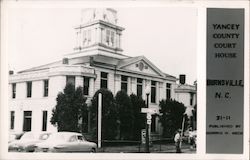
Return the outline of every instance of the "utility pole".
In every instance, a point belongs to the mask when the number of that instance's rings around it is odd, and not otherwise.
[[[102,141],[101,137],[102,123],[101,125],[102,121],[102,95],[100,92],[98,95],[98,148],[101,148],[101,139]]]

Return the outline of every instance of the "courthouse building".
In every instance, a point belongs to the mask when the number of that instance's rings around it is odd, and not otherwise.
[[[101,88],[107,88],[115,95],[118,91],[123,90],[129,95],[133,93],[140,96],[144,99],[146,98],[145,89],[148,84],[151,89],[149,100],[149,107],[155,109],[159,114],[159,101],[163,99],[168,99],[172,98],[184,103],[186,107],[193,107],[195,104],[195,98],[196,90],[194,86],[179,83],[178,78],[163,72],[153,64],[150,60],[143,56],[132,57],[122,54],[121,39],[123,28],[117,25],[117,14],[115,10],[111,9],[86,9],[83,13],[84,18],[79,26],[75,27],[77,42],[73,53],[64,55],[61,60],[40,66],[21,71],[15,74],[10,71],[9,80],[9,98],[10,120],[10,131],[50,131],[52,132],[58,130],[50,122],[52,111],[56,104],[56,98],[58,93],[62,91],[67,83],[73,83],[75,87],[82,86],[84,90],[84,94],[87,98],[87,103],[90,104],[94,93]],[[153,116],[151,130],[153,133],[158,134],[161,132],[161,126],[157,116]]]

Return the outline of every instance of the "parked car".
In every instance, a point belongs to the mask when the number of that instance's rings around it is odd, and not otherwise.
[[[10,132],[9,135],[8,143],[10,143],[16,140],[19,140],[22,136],[24,133],[25,132]]]
[[[96,152],[97,145],[95,143],[87,141],[83,135],[79,133],[73,132],[56,132],[58,133],[54,133],[45,141],[36,145],[36,152]]]
[[[10,143],[9,144],[8,149],[9,151],[26,152],[34,152],[35,150],[35,146],[36,144],[41,142],[45,140],[49,137],[50,133],[46,132],[41,132],[37,133],[33,132],[27,132],[23,134],[23,135],[19,140],[15,140]]]

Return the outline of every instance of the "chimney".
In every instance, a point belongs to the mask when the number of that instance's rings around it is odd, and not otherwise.
[[[185,84],[186,75],[182,74],[180,75],[179,76],[179,83],[183,85]]]
[[[62,63],[64,64],[68,64],[68,58],[63,58]]]
[[[14,71],[13,70],[9,70],[9,75],[13,75],[14,73]]]

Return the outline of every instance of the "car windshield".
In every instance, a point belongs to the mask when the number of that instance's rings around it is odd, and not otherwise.
[[[39,135],[38,134],[30,133],[32,132],[28,132],[24,134],[21,138],[21,140],[28,140],[26,139],[30,140],[37,139],[35,140],[39,139]]]
[[[46,140],[51,141],[68,141],[70,137],[69,135],[59,133],[55,133],[55,134],[50,135],[48,139]]]
[[[38,133],[26,132],[21,138],[21,140],[45,140],[49,137],[49,133]]]
[[[49,134],[47,133],[43,133],[45,134],[41,134],[39,138],[41,140],[47,140],[49,136]]]

